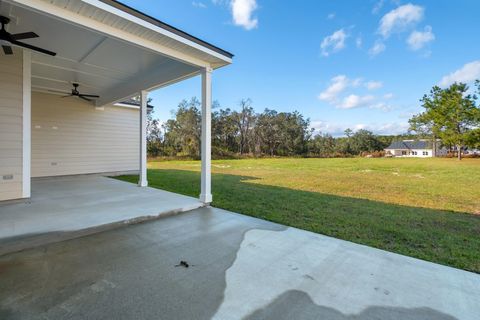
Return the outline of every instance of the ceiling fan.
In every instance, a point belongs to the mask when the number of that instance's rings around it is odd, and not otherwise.
[[[54,52],[31,45],[18,41],[19,40],[29,39],[33,38],[37,38],[39,37],[36,33],[32,32],[28,32],[15,34],[10,33],[5,30],[5,26],[10,22],[9,18],[4,16],[0,16],[1,29],[0,30],[0,40],[4,41],[13,45],[30,49],[39,52],[49,55],[54,56],[57,54]],[[14,53],[10,45],[2,44],[2,48],[5,55],[10,55]]]
[[[79,84],[77,83],[72,83],[73,87],[73,88],[71,91],[71,93],[59,92],[66,94],[66,95],[61,98],[72,97],[78,97],[84,100],[88,101],[92,101],[93,100],[88,98],[100,98],[100,96],[98,95],[87,94],[83,94],[78,91]],[[55,91],[51,90],[50,91],[54,92],[58,92],[60,91]]]

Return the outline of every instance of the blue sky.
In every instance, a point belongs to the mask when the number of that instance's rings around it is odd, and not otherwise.
[[[480,51],[478,15],[480,11],[480,1],[470,0],[458,1],[436,0],[427,1],[355,0],[318,1],[314,0],[283,1],[273,0],[122,0],[127,4],[235,54],[234,64],[214,72],[213,85],[214,98],[224,107],[235,109],[242,98],[251,98],[255,109],[273,108],[279,111],[299,111],[311,120],[312,128],[338,136],[348,127],[354,129],[365,128],[381,134],[396,134],[406,131],[408,118],[421,110],[418,100],[435,84],[444,86],[454,81],[471,82],[480,76]],[[200,95],[199,77],[150,93],[156,107],[155,116],[163,121],[171,117],[171,113],[182,99]]]

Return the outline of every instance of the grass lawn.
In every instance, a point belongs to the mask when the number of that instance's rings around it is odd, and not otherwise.
[[[480,159],[465,159],[460,162],[453,159],[376,159],[355,158],[351,159],[267,159],[221,160],[212,162],[213,206],[265,219],[287,225],[415,257],[480,273]],[[199,193],[200,161],[151,161],[149,165],[148,177],[150,186],[196,197]],[[138,177],[123,175],[122,180],[136,182]]]

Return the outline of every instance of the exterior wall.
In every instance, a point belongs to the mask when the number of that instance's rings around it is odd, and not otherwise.
[[[23,176],[23,71],[23,58],[22,51],[15,48],[13,55],[8,55],[0,54],[0,200],[17,199],[23,196],[22,184]]]
[[[385,149],[385,151],[387,154],[391,154],[392,156],[397,157],[402,156],[402,154],[401,150],[391,149]]]
[[[433,157],[433,150],[431,149],[423,149],[409,150],[389,149],[385,149],[385,152],[389,153],[396,157],[415,157],[422,158]],[[402,155],[402,151],[406,151],[406,155]],[[414,155],[413,152],[417,152]]]
[[[78,98],[63,98],[57,95],[33,92],[32,97],[32,177],[95,173],[139,170],[139,109],[111,106],[107,106],[101,110]]]

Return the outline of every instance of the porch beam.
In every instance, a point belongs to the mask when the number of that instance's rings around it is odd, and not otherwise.
[[[148,92],[144,90],[140,94],[140,138],[140,142],[139,173],[139,180],[138,185],[141,187],[148,187],[147,172],[147,108]]]
[[[208,67],[202,70],[202,107],[201,130],[201,189],[200,200],[207,204],[212,202],[211,185],[211,116],[212,94],[212,69]]]
[[[130,96],[134,93],[140,90],[146,90],[151,91],[156,88],[167,83],[171,83],[172,80],[177,74],[182,75],[190,75],[193,73],[198,72],[198,68],[195,68],[187,64],[169,64],[167,61],[158,65],[148,72],[144,72],[128,79],[128,80],[103,93],[100,98],[95,101],[96,106],[103,106],[107,104],[118,102]]]

